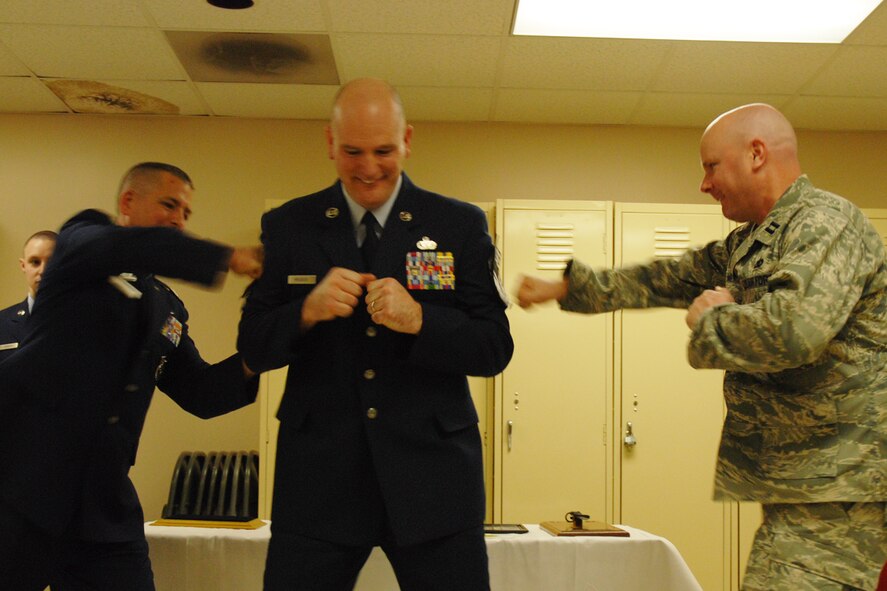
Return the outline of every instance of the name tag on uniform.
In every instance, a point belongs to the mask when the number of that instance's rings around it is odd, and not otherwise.
[[[416,251],[418,252],[408,252],[406,256],[406,279],[408,290],[455,290],[455,279],[454,258],[451,252]]]
[[[317,283],[317,275],[289,275],[287,278],[287,283],[290,285],[313,285]]]
[[[167,319],[161,331],[162,335],[172,342],[174,346],[178,346],[182,333],[182,324],[171,314]]]
[[[12,350],[18,348],[19,344],[18,342],[12,342],[10,343],[0,344],[0,351]]]

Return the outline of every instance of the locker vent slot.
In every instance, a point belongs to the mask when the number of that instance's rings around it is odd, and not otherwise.
[[[536,270],[563,270],[570,259],[574,258],[575,246],[575,228],[573,224],[563,224],[537,223],[536,228]]]
[[[680,258],[690,247],[690,229],[687,227],[656,227],[654,230],[654,258]]]

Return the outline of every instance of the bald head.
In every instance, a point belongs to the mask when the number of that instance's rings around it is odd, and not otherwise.
[[[344,121],[356,118],[367,120],[390,118],[398,122],[402,129],[406,124],[402,103],[399,95],[393,86],[383,80],[371,78],[362,78],[348,82],[340,88],[335,97],[331,118],[331,124],[334,128]]]
[[[762,103],[756,103],[738,107],[722,114],[709,124],[703,136],[703,142],[709,136],[717,134],[726,141],[738,146],[748,145],[757,140],[764,142],[772,156],[788,162],[797,161],[797,137],[791,124],[786,117],[772,106]]]
[[[335,98],[330,123],[326,130],[329,156],[335,162],[338,175],[346,193],[364,208],[373,210],[385,203],[393,193],[401,174],[403,162],[410,154],[412,127],[406,124],[402,102],[395,89],[385,81],[369,78],[364,78],[349,82],[340,89]]]
[[[796,134],[791,124],[778,110],[767,104],[757,103],[735,108],[717,117],[704,131],[700,146],[700,154],[705,175],[700,190],[712,195],[721,205],[725,216],[735,221],[760,223],[783,193],[801,175]]]

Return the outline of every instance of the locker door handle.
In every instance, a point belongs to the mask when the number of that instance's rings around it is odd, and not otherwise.
[[[513,420],[507,420],[507,447],[508,451],[511,451],[512,447]]]
[[[623,440],[624,446],[630,450],[637,444],[637,440],[633,433],[633,427],[631,422],[626,422],[626,428],[625,435]]]

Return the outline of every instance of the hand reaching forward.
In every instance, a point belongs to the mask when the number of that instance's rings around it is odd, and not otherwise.
[[[236,274],[249,276],[254,279],[261,276],[263,269],[264,250],[262,246],[253,246],[249,247],[234,247],[228,265],[230,271]]]
[[[561,300],[566,296],[568,284],[566,280],[552,281],[526,276],[519,276],[519,284],[516,299],[519,306],[523,308],[529,308],[534,304],[543,303],[552,300]]]

